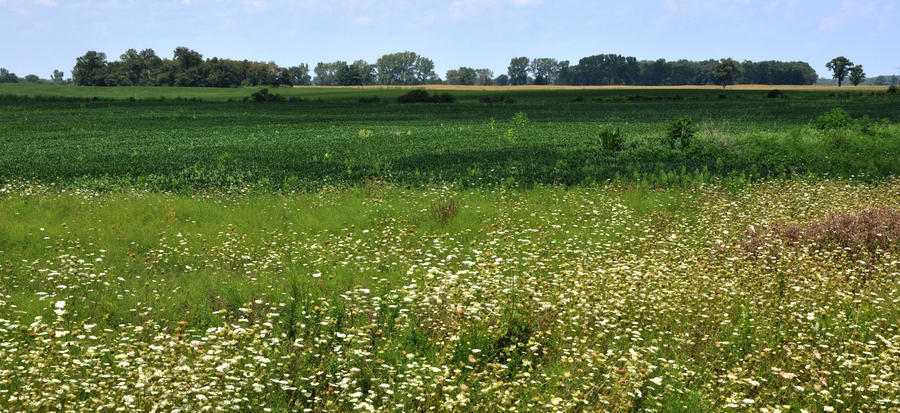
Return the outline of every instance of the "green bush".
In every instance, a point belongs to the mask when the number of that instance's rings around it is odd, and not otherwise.
[[[250,95],[252,99],[257,102],[279,102],[285,100],[284,96],[276,94],[271,94],[267,88],[264,88]]]
[[[624,140],[620,129],[608,127],[601,130],[599,134],[599,138],[598,142],[600,146],[604,151],[616,152],[623,149]]]
[[[489,104],[500,103],[511,104],[515,102],[512,98],[501,95],[489,95],[487,96],[483,96],[479,98],[479,102]]]
[[[440,94],[436,93],[431,95],[424,89],[414,89],[407,93],[398,97],[398,103],[452,103],[455,101],[455,97],[447,93]]]
[[[896,85],[892,85],[887,89],[886,94],[889,95],[893,96],[900,95],[900,88]]]
[[[669,139],[669,145],[673,148],[685,148],[689,146],[696,132],[696,126],[692,117],[688,116],[684,116],[667,125],[667,135]]]
[[[853,124],[853,119],[843,108],[835,108],[816,118],[816,127],[819,129],[838,129],[848,127]]]

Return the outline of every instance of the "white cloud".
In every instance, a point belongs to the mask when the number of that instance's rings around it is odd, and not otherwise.
[[[38,5],[44,7],[48,7],[53,8],[51,7],[56,7],[59,5],[56,1],[52,0],[37,0],[33,1]]]
[[[890,12],[893,8],[893,4],[880,0],[843,0],[839,11],[824,17],[821,21],[818,27],[818,31],[832,31],[839,28],[851,20],[860,19],[882,24],[885,16],[889,16]]]

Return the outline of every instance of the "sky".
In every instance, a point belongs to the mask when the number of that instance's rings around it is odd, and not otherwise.
[[[210,57],[272,61],[284,67],[326,61],[364,59],[373,64],[383,54],[410,50],[434,60],[437,74],[443,78],[447,70],[463,66],[492,69],[495,76],[505,72],[511,57],[550,57],[575,63],[582,57],[610,52],[645,59],[714,59],[806,61],[823,77],[831,77],[824,64],[840,54],[863,66],[868,76],[900,74],[900,3],[896,0],[616,0],[321,0],[167,0],[147,1],[117,0],[0,0],[0,65],[21,77],[33,73],[48,79],[55,68],[69,75],[77,57],[89,50],[101,51],[114,61],[127,49],[153,48],[159,56],[171,58],[173,49],[183,45]]]

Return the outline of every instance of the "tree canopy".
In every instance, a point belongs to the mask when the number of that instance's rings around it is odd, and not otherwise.
[[[853,63],[847,58],[843,56],[839,56],[826,63],[826,68],[833,72],[833,76],[838,82],[838,86],[840,87],[843,81],[848,74],[850,70],[853,66]]]
[[[384,54],[373,64],[364,60],[325,62],[317,62],[310,75],[310,65],[300,62],[297,66],[281,67],[274,63],[204,57],[200,52],[184,47],[177,47],[170,58],[162,58],[151,49],[128,49],[114,61],[108,61],[104,52],[90,51],[78,58],[72,72],[74,83],[80,85],[107,86],[127,85],[232,87],[243,86],[315,85],[322,86],[347,85],[415,85],[440,83],[441,79],[435,74],[435,62],[412,51]],[[634,57],[615,54],[597,54],[581,58],[575,65],[549,57],[530,58],[525,56],[512,58],[505,74],[495,77],[491,69],[464,67],[447,71],[446,84],[499,85],[551,84],[562,85],[697,85],[743,83],[768,84],[814,84],[818,75],[807,62],[737,61],[733,59],[694,61],[684,59],[671,61],[663,59],[641,61]],[[839,84],[850,74],[853,63],[840,56],[825,65],[834,72]],[[6,71],[0,73],[0,82],[17,82],[20,78]]]
[[[730,58],[722,58],[713,70],[713,75],[720,83],[724,88],[738,76],[741,72],[741,70],[738,62]]]

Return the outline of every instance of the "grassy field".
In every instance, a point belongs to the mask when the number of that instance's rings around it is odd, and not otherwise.
[[[898,173],[900,150],[896,123],[900,116],[897,97],[870,92],[846,95],[829,92],[790,91],[780,98],[768,98],[766,92],[750,90],[532,90],[504,92],[454,91],[455,104],[398,104],[394,100],[406,90],[309,88],[275,90],[298,100],[272,103],[242,102],[254,89],[120,88],[76,88],[22,85],[0,87],[0,177],[38,181],[173,190],[250,185],[278,189],[316,189],[329,185],[358,184],[373,178],[413,187],[446,182],[473,187],[511,183],[519,185],[592,183],[621,178],[667,181],[688,176],[706,181],[710,176],[787,176],[797,172],[836,176],[888,176]],[[846,124],[816,126],[817,118],[838,107],[856,119]],[[671,137],[671,123],[684,116],[692,117],[684,138]],[[23,98],[14,92],[27,92],[44,98]],[[609,146],[603,144],[601,136],[616,135]]]
[[[399,89],[276,89],[295,100],[261,103],[242,100],[257,89],[89,88],[3,85],[0,94],[0,411],[201,411],[756,411],[773,412],[896,411],[900,408],[900,156],[899,98],[875,91],[785,90],[785,97],[768,98],[766,90],[453,90],[454,104],[398,104]]]

